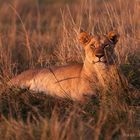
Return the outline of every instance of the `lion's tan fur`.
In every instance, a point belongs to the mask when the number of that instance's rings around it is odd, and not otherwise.
[[[111,32],[107,35],[101,36],[95,36],[91,35],[86,32],[81,32],[78,37],[79,41],[82,45],[85,51],[85,59],[83,64],[77,64],[64,66],[39,69],[28,70],[15,77],[9,81],[9,84],[13,86],[13,85],[18,86],[22,88],[28,88],[31,90],[36,91],[43,92],[52,96],[67,97],[68,97],[74,100],[82,100],[85,94],[86,95],[96,95],[97,91],[97,85],[105,86],[105,78],[106,80],[109,74],[109,73],[114,66],[114,61],[115,57],[114,52],[114,46],[117,42],[118,36],[115,32]],[[107,45],[111,46],[111,50],[105,50]],[[98,57],[101,56],[100,58]],[[102,62],[97,62],[100,61]]]

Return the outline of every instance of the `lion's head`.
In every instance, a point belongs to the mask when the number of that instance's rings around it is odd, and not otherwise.
[[[116,58],[116,56],[114,52],[114,49],[119,37],[118,33],[117,33],[113,31],[110,32],[106,35],[93,35],[86,32],[82,31],[79,36],[78,38],[80,43],[81,43],[84,48],[85,52],[85,58],[89,63],[96,64],[102,63],[103,64],[113,64],[115,62]]]

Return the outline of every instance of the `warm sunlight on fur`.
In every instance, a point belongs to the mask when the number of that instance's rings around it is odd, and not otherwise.
[[[29,70],[24,72],[12,79],[9,83],[9,85],[16,86],[23,88],[29,88],[29,90],[32,90],[38,92],[43,92],[52,96],[67,97],[72,99],[73,100],[83,100],[85,96],[95,95],[96,96],[98,88],[97,85],[101,85],[104,89],[105,83],[105,79],[108,79],[108,77],[116,61],[116,57],[114,53],[114,48],[116,43],[117,43],[119,35],[115,32],[114,31],[110,32],[106,35],[93,35],[89,34],[83,31],[79,34],[78,38],[85,51],[85,59],[83,64],[76,64],[64,66],[46,68],[42,69],[37,69]]]

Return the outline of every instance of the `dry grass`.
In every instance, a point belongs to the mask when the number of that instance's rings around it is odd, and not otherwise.
[[[140,139],[140,111],[139,107],[140,103],[140,96],[136,93],[140,88],[140,37],[139,39],[140,33],[140,17],[139,12],[140,8],[140,4],[139,0],[101,0],[69,1],[65,2],[60,0],[59,2],[51,1],[53,2],[34,0],[26,0],[22,1],[18,0],[9,1],[0,0],[0,48],[0,82],[1,89],[6,89],[0,92],[0,139],[3,140],[72,140],[93,140],[104,139],[108,140],[113,139]],[[82,62],[84,57],[82,48],[78,44],[76,36],[81,28],[94,33],[106,33],[111,30],[117,30],[120,35],[120,39],[116,49],[119,60],[120,68],[129,81],[125,81],[122,75],[122,83],[116,83],[116,89],[113,91],[111,87],[106,90],[100,90],[98,99],[92,99],[83,105],[77,102],[73,102],[69,100],[65,100],[49,97],[41,93],[31,93],[30,91],[17,89],[9,89],[5,84],[8,79],[26,69],[34,67],[46,67],[49,65],[59,65],[69,63],[73,63]],[[130,91],[127,82],[132,84],[137,90]]]

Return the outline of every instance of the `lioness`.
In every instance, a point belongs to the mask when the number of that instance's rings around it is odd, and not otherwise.
[[[100,85],[104,86],[105,84],[104,79],[106,79],[109,74],[110,70],[113,66],[115,62],[116,58],[114,51],[115,44],[117,43],[119,35],[115,32],[114,31],[110,32],[106,35],[98,35],[94,36],[88,33],[88,32],[83,31],[79,34],[78,38],[85,51],[85,59],[83,64],[75,64],[64,66],[46,68],[38,69],[34,69],[28,70],[24,72],[10,80],[9,85],[16,86],[23,88],[29,88],[29,90],[31,90],[39,92],[43,92],[49,95],[53,96],[64,97],[68,97],[72,99],[73,100],[82,100],[84,97],[84,95],[96,95],[97,89],[97,82],[99,86]]]

